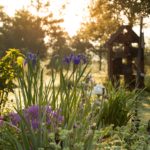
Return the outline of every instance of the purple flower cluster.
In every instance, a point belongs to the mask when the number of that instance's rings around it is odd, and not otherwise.
[[[35,66],[37,62],[37,55],[30,52],[29,52],[26,57],[24,64],[25,66],[27,63],[31,63],[33,67],[34,66]]]
[[[70,64],[71,62],[76,65],[80,64],[81,63],[85,64],[86,62],[87,64],[87,57],[85,55],[81,54],[76,55],[70,54],[70,55],[65,57],[64,60],[65,63]]]
[[[21,120],[21,117],[16,113],[10,113],[9,118],[10,116],[11,122],[12,124],[16,126],[18,125]]]
[[[32,106],[31,106],[27,108],[22,111],[23,112],[23,116],[27,123],[34,129],[38,129],[41,123],[43,124],[43,123],[47,125],[48,126],[54,124],[52,125],[57,125],[62,123],[63,121],[63,116],[60,115],[60,111],[53,111],[50,106],[43,106],[39,107],[38,105],[34,105]],[[18,126],[19,124],[22,120],[19,114],[17,113],[12,113],[8,116],[10,116],[10,120],[13,125]],[[44,121],[41,120],[44,118]]]

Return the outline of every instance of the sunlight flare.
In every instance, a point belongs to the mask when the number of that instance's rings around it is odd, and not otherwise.
[[[64,22],[61,25],[68,33],[71,36],[75,35],[77,31],[78,31],[81,25],[81,24],[85,19],[88,15],[88,10],[87,8],[90,1],[91,0],[56,0],[54,1],[55,0],[51,1],[51,6],[50,6],[52,11],[54,15],[54,17],[59,18],[63,18]],[[30,1],[30,0],[10,0],[0,0],[0,5],[3,5],[5,10],[6,11],[8,15],[13,16],[16,10],[23,8],[21,7],[26,7],[29,5]],[[64,5],[64,9],[63,7]],[[31,11],[32,13],[32,10]]]

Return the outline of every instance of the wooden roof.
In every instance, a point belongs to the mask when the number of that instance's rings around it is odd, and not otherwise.
[[[124,43],[122,44],[129,43],[139,43],[139,37],[132,29],[129,25],[125,25],[121,26],[114,34],[112,34],[110,38],[105,44],[106,47],[114,43]]]

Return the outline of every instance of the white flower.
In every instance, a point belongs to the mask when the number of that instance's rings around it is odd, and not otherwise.
[[[105,92],[105,87],[102,85],[98,84],[95,86],[94,87],[92,91],[92,94],[99,95],[103,95]]]

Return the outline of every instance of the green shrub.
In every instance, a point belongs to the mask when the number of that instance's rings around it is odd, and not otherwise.
[[[20,51],[16,49],[10,49],[6,51],[6,55],[2,57],[2,59],[0,61],[0,114],[2,114],[5,107],[5,105],[8,100],[8,94],[9,92],[13,92],[13,90],[15,86],[14,79],[18,76],[18,72],[19,72],[22,66],[22,62],[24,57]]]
[[[115,88],[110,84],[109,83],[106,87],[107,93],[106,99],[105,97],[101,97],[103,98],[99,100],[100,104],[95,106],[97,107],[95,108],[94,108],[96,112],[94,113],[96,114],[94,118],[96,118],[97,122],[98,122],[97,126],[98,128],[113,124],[114,126],[114,127],[126,125],[130,119],[133,113],[135,101],[136,101],[138,94],[138,92],[134,91],[128,91],[126,88],[122,87]]]

